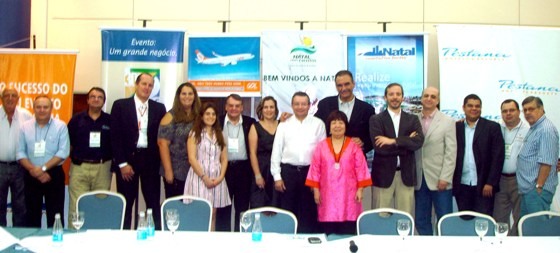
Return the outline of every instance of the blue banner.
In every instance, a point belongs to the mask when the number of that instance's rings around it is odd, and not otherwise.
[[[149,62],[183,62],[183,50],[184,32],[174,31],[129,30],[102,30],[102,61],[126,61]]]

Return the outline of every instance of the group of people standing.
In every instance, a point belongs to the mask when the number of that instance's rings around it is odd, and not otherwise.
[[[353,92],[355,85],[351,71],[342,70],[335,74],[335,85],[338,95],[325,98],[319,102],[315,115],[309,115],[310,99],[305,92],[296,92],[291,99],[293,113],[280,116],[276,100],[270,96],[262,98],[256,110],[257,120],[243,114],[243,99],[237,94],[228,95],[225,102],[226,115],[219,117],[216,105],[210,102],[202,104],[195,87],[187,82],[177,88],[172,108],[166,113],[164,105],[149,99],[154,83],[153,77],[145,72],[136,79],[134,96],[115,101],[110,115],[102,111],[106,93],[96,86],[87,93],[88,110],[73,116],[68,125],[51,117],[52,103],[47,96],[38,96],[34,102],[34,116],[17,107],[18,93],[12,88],[3,89],[0,111],[0,128],[7,141],[0,142],[0,225],[5,226],[7,188],[11,189],[14,226],[40,226],[42,200],[44,195],[49,226],[54,222],[54,213],[63,213],[64,195],[64,173],[60,164],[69,156],[72,160],[69,186],[70,212],[75,212],[77,196],[92,190],[109,190],[113,170],[116,176],[117,189],[126,199],[124,228],[132,228],[132,205],[137,202],[139,183],[148,209],[153,210],[156,229],[160,229],[160,175],[163,180],[166,198],[186,194],[208,199],[213,205],[212,230],[231,231],[233,205],[234,230],[239,231],[240,212],[263,206],[275,206],[291,211],[298,219],[300,233],[320,233],[356,234],[356,219],[362,211],[363,189],[373,185],[373,207],[392,207],[414,214],[418,234],[433,235],[432,212],[433,207],[438,219],[452,211],[452,197],[456,197],[459,210],[471,210],[492,215],[499,221],[508,221],[512,211],[515,222],[523,214],[549,209],[557,183],[558,132],[544,113],[544,107],[539,97],[527,97],[522,104],[526,122],[520,120],[520,107],[514,99],[502,102],[502,125],[481,117],[482,100],[474,93],[465,97],[463,105],[465,119],[457,122],[438,110],[439,90],[433,87],[424,88],[421,99],[422,113],[415,115],[403,111],[404,89],[399,83],[391,83],[385,89],[386,110],[376,115],[373,106],[357,98]],[[374,154],[371,173],[365,155],[372,150]]]

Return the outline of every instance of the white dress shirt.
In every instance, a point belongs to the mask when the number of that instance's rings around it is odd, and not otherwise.
[[[8,118],[3,106],[0,106],[0,133],[2,133],[2,141],[0,141],[0,161],[8,162],[12,162],[16,161],[16,156],[17,146],[19,141],[20,129],[24,122],[32,119],[31,113],[26,110],[16,106],[14,113],[11,124],[8,120]]]

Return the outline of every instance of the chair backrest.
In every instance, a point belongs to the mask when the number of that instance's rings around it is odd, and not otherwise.
[[[358,217],[357,222],[357,231],[358,235],[362,234],[383,235],[398,235],[397,224],[399,219],[406,219],[410,220],[411,227],[409,235],[413,235],[415,226],[414,225],[414,220],[410,214],[406,212],[391,208],[380,208],[362,212]]]
[[[549,211],[542,211],[524,215],[520,220],[518,226],[519,236],[560,236],[560,213]]]
[[[294,214],[289,211],[283,209],[272,207],[259,207],[261,208],[250,209],[245,212],[243,216],[252,215],[252,220],[254,223],[254,213],[261,213],[260,218],[263,232],[270,232],[288,234],[296,234],[297,232],[298,221]],[[252,226],[247,230],[251,232]]]
[[[479,219],[488,220],[488,230],[485,236],[494,236],[495,232],[495,228],[496,222],[491,216],[484,214],[472,211],[462,211],[454,213],[446,214],[439,220],[438,225],[439,236],[478,236],[475,230],[475,221]]]
[[[125,211],[126,201],[124,197],[121,194],[109,191],[100,190],[85,193],[78,197],[76,205],[76,210],[83,211],[85,216],[84,223],[82,228],[87,229],[123,229],[123,224]]]
[[[182,195],[169,198],[164,201],[161,206],[161,217],[162,231],[168,230],[165,218],[165,213],[167,209],[178,209],[180,223],[179,224],[178,231],[210,231],[211,227],[212,207],[211,203],[205,199],[188,195]]]

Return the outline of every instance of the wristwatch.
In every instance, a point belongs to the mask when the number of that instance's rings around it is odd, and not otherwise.
[[[47,168],[44,164],[41,168],[43,172],[46,172],[47,170]]]
[[[542,185],[536,184],[536,188],[542,190],[543,188],[543,186]]]

